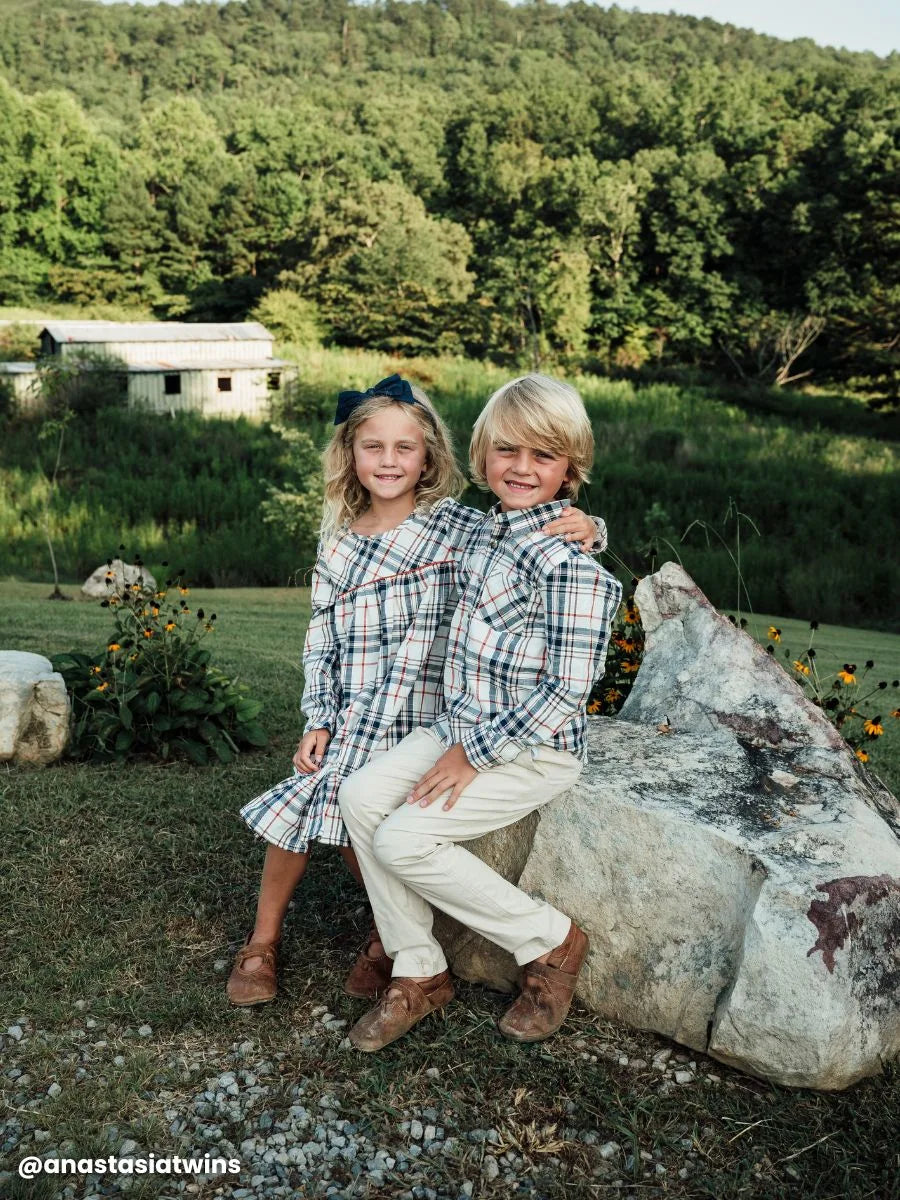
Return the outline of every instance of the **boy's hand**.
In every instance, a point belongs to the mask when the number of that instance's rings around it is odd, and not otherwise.
[[[450,789],[450,795],[442,806],[444,811],[451,809],[464,789],[478,774],[477,770],[470,764],[460,743],[456,743],[440,757],[428,773],[420,780],[407,798],[407,804],[418,804],[423,808],[428,806],[442,794]]]
[[[292,759],[293,763],[301,773],[313,773],[319,769],[326,750],[331,738],[330,732],[325,729],[317,729],[305,733]]]
[[[570,506],[562,515],[543,527],[542,532],[549,535],[564,536],[567,541],[578,543],[581,550],[589,553],[597,535],[597,527],[594,520],[578,509]]]

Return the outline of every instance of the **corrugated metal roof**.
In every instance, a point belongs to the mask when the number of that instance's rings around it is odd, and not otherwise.
[[[44,325],[42,332],[48,332],[58,343],[71,342],[77,343],[92,342],[226,341],[273,340],[273,336],[258,322],[228,323],[155,322],[118,322],[98,321],[55,321]]]
[[[294,364],[282,359],[267,358],[256,360],[192,360],[172,362],[160,360],[155,362],[143,362],[123,365],[128,373],[164,372],[171,373],[182,371],[230,371],[254,369],[254,370],[267,369],[272,370],[290,367]]]

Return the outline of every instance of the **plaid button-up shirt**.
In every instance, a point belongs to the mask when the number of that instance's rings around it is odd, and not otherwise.
[[[562,539],[542,536],[541,527],[561,514],[566,502],[554,501],[530,508],[503,512],[497,504],[470,539],[459,573],[462,594],[451,623],[444,674],[445,711],[432,728],[447,747],[460,741],[471,764],[480,771],[514,759],[522,750],[542,743],[585,759],[585,707],[593,685],[602,676],[613,617],[622,595],[621,583],[588,556]]]

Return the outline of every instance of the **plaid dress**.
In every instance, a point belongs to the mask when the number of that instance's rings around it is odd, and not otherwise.
[[[301,704],[308,730],[326,728],[332,735],[320,769],[312,774],[295,773],[242,807],[241,815],[256,834],[283,849],[304,853],[312,841],[345,847],[351,844],[339,812],[337,793],[344,778],[367,763],[373,753],[389,748],[418,726],[431,724],[443,707],[443,666],[449,622],[458,597],[457,568],[463,546],[485,521],[484,514],[445,497],[427,513],[415,512],[394,529],[369,537],[347,530],[319,553],[312,582],[312,612],[303,654],[305,685]]]

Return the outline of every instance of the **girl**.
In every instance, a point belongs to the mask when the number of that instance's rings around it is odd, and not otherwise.
[[[443,663],[449,619],[456,602],[456,565],[463,546],[484,520],[482,512],[460,505],[454,497],[465,483],[454,459],[450,434],[426,395],[396,374],[363,392],[341,392],[335,419],[337,428],[323,454],[325,499],[321,541],[312,580],[312,611],[303,654],[305,685],[301,705],[307,725],[294,759],[295,774],[245,805],[240,812],[252,829],[268,842],[254,929],[238,953],[227,986],[227,997],[236,1005],[264,1004],[276,995],[276,955],[287,905],[308,864],[312,841],[337,846],[354,877],[363,883],[336,798],[343,779],[419,726],[433,722],[441,710]],[[344,987],[350,995],[375,999],[390,980],[391,966],[374,928]],[[603,526],[570,508],[544,531],[579,541],[586,550],[603,538]]]

